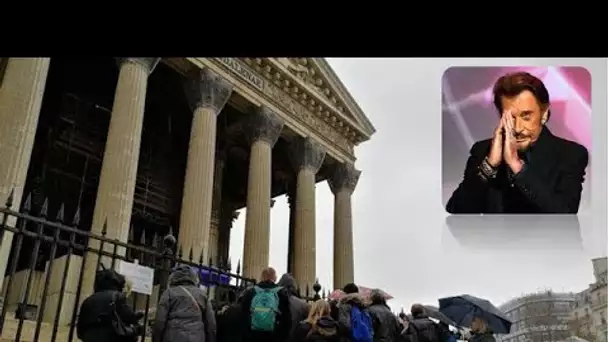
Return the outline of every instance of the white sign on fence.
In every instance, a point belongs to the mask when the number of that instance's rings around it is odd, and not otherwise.
[[[154,269],[152,268],[140,265],[137,262],[135,263],[120,261],[119,265],[118,272],[125,277],[127,281],[131,282],[131,291],[134,292],[148,295],[152,294],[154,275]]]

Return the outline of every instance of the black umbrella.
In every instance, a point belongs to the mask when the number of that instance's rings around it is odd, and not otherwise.
[[[451,326],[458,327],[458,325],[451,319],[441,312],[439,310],[437,307],[429,305],[425,305],[424,307],[425,311],[428,316],[446,324]]]
[[[512,323],[504,314],[490,302],[484,299],[469,295],[461,295],[439,299],[439,311],[444,314],[455,322],[459,326],[470,327],[473,318],[478,317],[484,320],[488,324],[488,328],[494,333],[501,334],[508,334]]]

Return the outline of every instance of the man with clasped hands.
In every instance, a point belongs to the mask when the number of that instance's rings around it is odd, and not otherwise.
[[[473,214],[496,213],[574,214],[578,212],[586,168],[588,164],[588,151],[583,145],[554,136],[545,125],[551,117],[549,94],[542,81],[527,72],[515,72],[500,77],[493,88],[494,104],[501,116],[500,120],[494,132],[493,138],[476,142],[471,148],[464,172],[464,178],[452,195],[446,206],[446,211],[452,214]]]

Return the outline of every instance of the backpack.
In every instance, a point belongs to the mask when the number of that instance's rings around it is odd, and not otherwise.
[[[352,342],[373,342],[373,329],[372,320],[368,312],[361,310],[358,306],[353,306],[351,310],[351,316],[350,322],[352,334]]]
[[[278,293],[282,288],[277,286],[277,287],[266,289],[260,287],[256,285],[254,288],[254,295],[251,302],[251,331],[261,331],[270,332],[274,331],[276,320],[277,322],[277,315],[280,314],[279,307],[279,297]]]

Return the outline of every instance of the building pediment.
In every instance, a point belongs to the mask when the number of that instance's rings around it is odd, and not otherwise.
[[[278,67],[285,73],[295,77],[296,82],[294,86],[300,89],[298,91],[294,89],[290,92],[298,94],[308,94],[311,98],[316,100],[316,104],[325,108],[318,108],[319,110],[328,111],[330,115],[337,115],[341,122],[345,125],[357,131],[361,136],[356,139],[356,143],[367,140],[375,133],[375,129],[369,120],[330,66],[324,58],[268,58],[269,62],[273,62]]]

